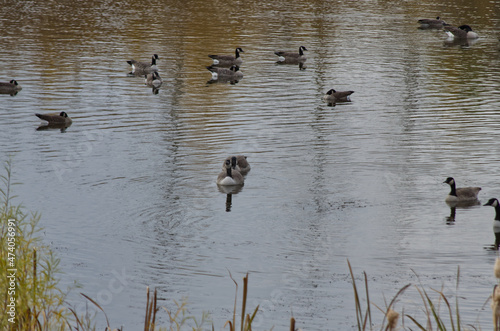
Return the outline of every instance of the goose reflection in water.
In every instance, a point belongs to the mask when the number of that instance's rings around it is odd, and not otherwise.
[[[66,132],[67,128],[71,126],[71,124],[66,125],[64,124],[52,124],[46,125],[48,124],[43,124],[38,127],[37,127],[36,131],[40,131],[49,130],[59,129],[61,132],[62,133]]]
[[[468,47],[472,46],[479,40],[477,39],[463,39],[457,38],[453,39],[449,38],[451,39],[446,39],[443,43],[444,46],[447,47],[455,47],[453,46]]]
[[[478,200],[474,200],[476,201],[472,201],[458,202],[454,201],[450,202],[451,201],[446,201],[446,203],[450,208],[450,215],[445,218],[446,222],[446,224],[450,225],[454,224],[456,215],[456,209],[458,208],[463,209],[467,209],[481,204]]]
[[[284,62],[278,61],[277,60],[276,65],[298,65],[299,69],[299,70],[303,70],[307,69],[307,67],[304,61],[292,61]]]
[[[229,186],[217,185],[219,192],[226,194],[226,199],[225,208],[226,212],[230,212],[231,211],[232,203],[232,195],[234,194],[238,194],[243,188],[244,187],[240,185],[236,186]]]
[[[208,84],[221,83],[228,83],[232,85],[234,85],[238,83],[239,81],[239,79],[234,79],[227,77],[220,77],[216,78],[213,78],[207,81],[207,86]]]

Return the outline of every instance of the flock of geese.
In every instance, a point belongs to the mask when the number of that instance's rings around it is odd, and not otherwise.
[[[207,55],[213,60],[213,64],[205,68],[211,72],[213,81],[223,81],[236,82],[243,78],[243,73],[239,70],[243,61],[240,54],[244,52],[241,47],[236,47],[234,55]],[[447,23],[439,17],[435,19],[419,19],[420,29],[434,29],[443,30],[451,37],[456,40],[468,40],[477,39],[478,35],[470,26],[466,24],[457,27]],[[155,62],[160,59],[156,53],[151,57],[151,62],[141,62],[133,59],[126,62],[132,67],[130,75],[139,76],[143,76],[145,85],[152,87],[155,94],[163,82]],[[298,52],[282,51],[278,51],[274,52],[278,58],[277,63],[282,64],[298,64],[301,69],[307,58],[304,51],[308,51],[306,47],[300,45]],[[47,122],[49,126],[69,126],[73,122],[66,112],[59,113],[35,114],[39,118]],[[337,91],[334,89],[329,89],[322,99],[330,105],[334,105],[339,102],[345,102],[350,101],[350,96],[355,91]],[[6,94],[15,95],[23,88],[13,79],[8,82],[0,82],[0,94]]]
[[[207,55],[213,60],[213,64],[206,67],[212,74],[212,80],[237,81],[243,77],[240,67],[243,62],[240,53],[244,52],[241,47],[236,47],[234,55]],[[217,184],[223,186],[244,184],[244,177],[250,169],[246,156],[239,155],[226,158],[223,164],[223,168],[217,179]],[[127,62],[131,67],[130,75],[143,76],[145,85],[158,89],[163,82],[160,76],[156,62],[160,57],[154,53],[150,62],[142,62],[132,59]],[[456,27],[449,24],[438,17],[434,19],[419,19],[420,29],[442,29],[451,37],[455,39],[478,39],[478,34],[468,25],[463,25]],[[444,182],[450,185],[451,191],[447,197],[446,202],[453,205],[478,202],[477,196],[481,188],[477,187],[456,188],[454,179],[450,177]],[[303,65],[307,58],[304,52],[307,48],[300,45],[298,52],[278,51],[274,52],[278,58],[277,63],[284,64],[296,64]],[[55,126],[68,126],[73,122],[65,111],[58,113],[34,114],[39,118]],[[331,88],[323,96],[323,100],[332,106],[339,102],[350,101],[350,96],[355,91],[337,91]],[[14,95],[22,89],[15,79],[8,82],[0,82],[0,93]],[[500,207],[497,199],[491,199],[484,205],[490,205],[496,208],[495,226],[500,230]]]
[[[243,78],[243,74],[240,70],[240,66],[243,61],[240,54],[245,51],[240,47],[235,48],[235,55],[207,55],[213,60],[213,64],[206,67],[212,74],[212,81],[230,82],[234,83]],[[131,68],[130,76],[143,76],[145,85],[153,88],[153,92],[157,93],[163,81],[159,73],[156,61],[160,59],[156,53],[151,57],[151,62],[143,62],[132,59],[127,61]],[[297,64],[302,65],[307,59],[304,53],[308,49],[301,45],[297,53],[293,52],[277,51],[275,53],[278,57],[277,63],[286,64]],[[72,120],[65,111],[57,113],[34,114],[39,118],[47,122],[48,126],[59,127],[66,127],[72,124]],[[331,88],[323,97],[326,102],[330,105],[334,105],[338,102],[350,101],[350,95],[355,91],[337,91]],[[15,79],[8,82],[0,82],[0,93],[5,94],[16,95],[22,88]]]
[[[471,27],[466,24],[457,27],[447,23],[438,16],[436,19],[421,19],[417,21],[420,23],[420,29],[439,29],[437,30],[443,29],[447,33],[449,37],[463,40],[466,39],[476,39],[479,37],[477,33],[473,31]]]

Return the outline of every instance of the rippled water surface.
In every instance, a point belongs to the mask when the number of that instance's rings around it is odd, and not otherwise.
[[[159,289],[159,304],[171,309],[186,296],[190,313],[200,319],[203,311],[211,312],[216,330],[232,317],[235,288],[228,272],[238,281],[249,271],[249,310],[260,305],[254,329],[286,329],[292,314],[300,328],[311,330],[347,330],[356,326],[353,293],[347,263],[349,258],[360,286],[364,270],[368,275],[371,299],[381,308],[407,283],[441,289],[454,300],[457,270],[460,266],[460,304],[463,320],[490,329],[490,309],[483,307],[496,281],[491,270],[497,253],[486,248],[494,243],[492,207],[457,209],[454,221],[447,220],[451,211],[443,201],[449,189],[443,179],[453,175],[460,186],[482,186],[481,201],[500,196],[500,1],[446,1],[442,3],[415,1],[216,1],[53,1],[4,1],[0,13],[0,81],[16,79],[23,88],[16,96],[0,95],[0,159],[12,157],[17,201],[42,214],[43,238],[61,256],[63,286],[78,282],[83,286],[68,299],[82,313],[86,304],[77,292],[84,292],[103,306],[113,326],[137,331],[143,322],[146,286]],[[229,195],[214,184],[225,156],[245,153],[252,167],[241,190]],[[232,54],[237,46],[244,48],[241,80],[236,83],[212,83],[206,67],[212,63],[207,54]],[[468,23],[481,37],[469,45],[448,41],[443,31],[418,30],[417,19],[438,16],[455,25]],[[157,94],[144,84],[142,77],[128,76],[130,58],[146,61],[155,53],[159,55],[158,67],[164,82]],[[74,123],[66,129],[37,130],[41,123],[34,113],[67,111]],[[308,48],[306,66],[276,64],[275,50],[296,51],[302,45]],[[412,287],[401,296],[395,308],[418,316],[422,309],[419,293]],[[350,102],[330,106],[321,100],[328,89],[355,90]],[[160,325],[168,326],[168,315],[159,311]],[[380,324],[383,318],[376,310],[373,321]],[[102,313],[97,324],[104,326]]]

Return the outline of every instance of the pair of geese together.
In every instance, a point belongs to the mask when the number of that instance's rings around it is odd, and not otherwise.
[[[152,58],[151,63],[142,62],[132,59],[126,62],[131,66],[132,70],[130,74],[137,76],[144,76],[145,80],[145,84],[150,87],[159,88],[163,82],[158,72],[158,68],[155,61],[159,60],[159,56],[157,54],[153,54]]]
[[[243,61],[239,53],[244,52],[240,46],[235,49],[235,55],[208,55],[213,61],[213,65],[205,67],[212,73],[214,81],[220,77],[227,77],[242,78],[243,74],[238,70]],[[298,52],[278,51],[274,52],[278,57],[278,63],[293,64],[297,64],[305,62],[307,59],[303,51],[307,51],[306,47],[300,46]]]
[[[240,53],[245,51],[240,47],[235,48],[235,55],[209,55],[207,56],[213,60],[213,65],[205,67],[212,73],[212,79],[216,80],[220,78],[227,78],[240,79],[244,76],[239,70],[242,63],[242,59]],[[307,58],[303,51],[307,51],[306,47],[300,46],[298,52],[278,51],[274,52],[278,57],[278,63],[295,64],[306,62]]]
[[[478,203],[478,194],[481,189],[480,187],[469,187],[457,188],[454,178],[449,177],[443,182],[450,185],[451,190],[445,200],[448,205],[454,206],[458,206],[462,205],[466,206],[474,205]],[[495,232],[500,232],[500,204],[497,198],[492,198],[483,206],[490,206],[494,207],[496,212],[493,227]]]
[[[250,170],[250,166],[247,160],[247,157],[243,155],[239,155],[237,156],[231,156],[226,158],[223,164],[222,170],[219,174],[216,181],[217,185],[226,186],[244,185],[244,177]]]
[[[459,39],[478,39],[478,34],[472,30],[470,26],[465,24],[457,27],[451,25],[447,23],[438,16],[436,19],[421,19],[417,21],[420,23],[420,29],[444,29],[448,36],[452,38]]]
[[[67,126],[71,124],[72,122],[71,118],[69,118],[66,112],[59,112],[61,113],[56,113],[40,114],[36,113],[35,115],[41,119],[47,121],[49,125],[62,125]],[[0,82],[0,93],[5,94],[9,94],[14,95],[23,88],[13,79],[9,82]]]
[[[235,55],[209,55],[207,56],[213,60],[213,65],[205,67],[212,73],[212,79],[216,80],[220,78],[228,80],[240,80],[244,75],[238,70],[243,61],[239,53],[244,52],[240,46],[235,49]],[[274,52],[278,57],[278,63],[291,64],[296,64],[305,62],[307,58],[303,52],[308,50],[305,46],[300,46],[298,52],[278,51]],[[354,93],[354,91],[337,91],[334,89],[330,89],[323,97],[324,101],[330,104],[334,104],[337,102],[343,102],[350,101],[350,95]]]

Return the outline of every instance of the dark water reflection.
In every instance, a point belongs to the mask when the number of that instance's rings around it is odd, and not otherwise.
[[[136,330],[142,322],[146,286],[158,287],[162,305],[173,308],[173,301],[188,297],[190,312],[199,317],[204,309],[210,311],[219,330],[232,314],[234,287],[227,270],[238,280],[250,271],[249,307],[261,306],[255,325],[258,329],[285,328],[292,313],[301,328],[328,330],[349,329],[356,324],[353,297],[346,260],[350,260],[360,281],[363,269],[369,276],[371,299],[381,306],[407,283],[417,283],[414,269],[424,285],[444,289],[453,297],[457,265],[460,269],[461,316],[468,324],[479,320],[483,328],[489,328],[490,313],[481,309],[495,281],[491,270],[497,253],[482,248],[492,243],[492,210],[478,206],[455,209],[453,226],[446,223],[451,211],[444,201],[449,188],[441,182],[450,175],[456,178],[459,186],[482,186],[481,200],[499,196],[500,80],[500,54],[499,50],[500,8],[499,1],[417,2],[233,1],[229,12],[225,2],[181,1],[58,1],[32,2],[5,1],[1,10],[0,82],[15,79],[24,87],[16,96],[0,95],[0,150],[2,159],[13,154],[17,196],[28,209],[41,212],[46,240],[61,255],[65,284],[80,281],[84,292],[100,302],[114,325]],[[237,46],[244,48],[241,80],[236,83],[207,84],[211,76],[205,67],[212,63],[207,54],[232,53]],[[224,158],[232,154],[246,154],[252,167],[240,192],[220,192],[214,182]],[[416,20],[439,15],[452,24],[468,23],[481,35],[477,42],[466,45],[447,41],[442,31],[420,31]],[[128,77],[130,58],[146,60],[156,53],[163,84],[156,92],[144,84],[144,77]],[[40,123],[33,113],[67,111],[74,123],[64,130],[36,130]],[[308,47],[306,66],[276,64],[275,50],[295,50],[301,45]],[[330,88],[355,91],[350,102],[330,107],[321,98]],[[420,312],[418,292],[408,290],[395,307]],[[75,294],[70,301],[83,307],[81,299]],[[167,316],[162,316],[159,324],[167,325]]]

